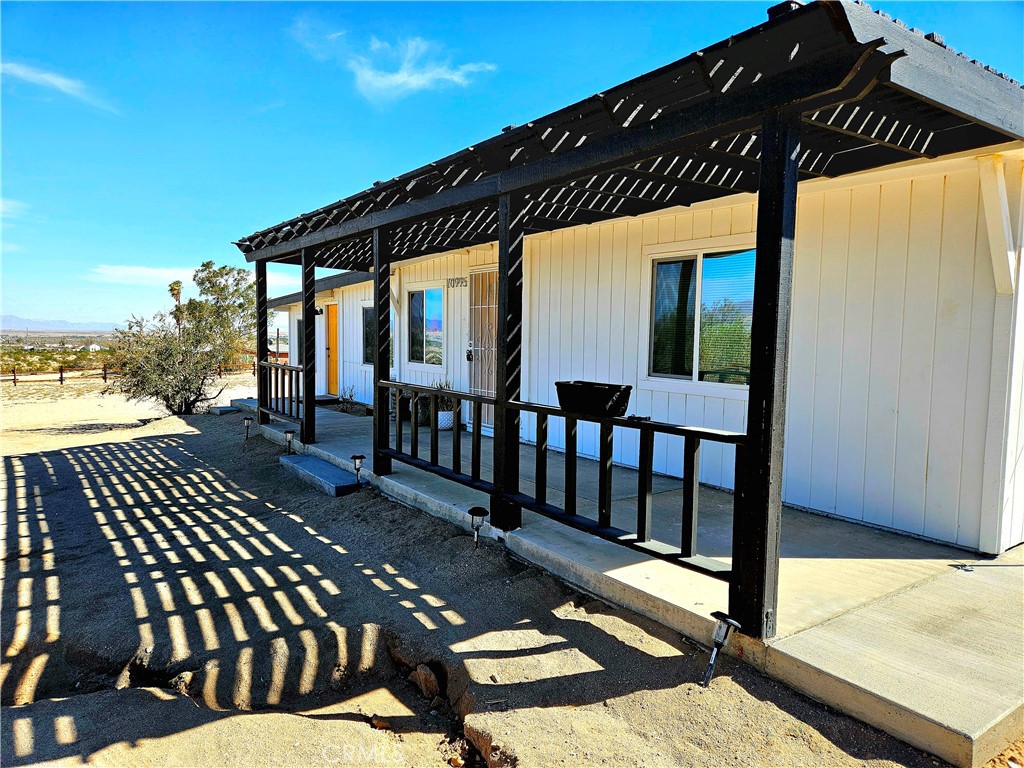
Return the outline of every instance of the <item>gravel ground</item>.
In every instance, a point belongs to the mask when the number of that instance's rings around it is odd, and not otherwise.
[[[0,761],[4,765],[52,764],[260,766],[311,765],[674,766],[936,766],[942,762],[806,698],[726,657],[709,689],[699,688],[707,653],[657,624],[579,593],[487,542],[476,551],[466,532],[369,491],[331,500],[284,473],[276,462],[281,449],[257,437],[243,443],[240,416],[153,419],[157,413],[85,390],[70,396],[15,400],[5,384],[3,408],[3,572]],[[1005,768],[1021,762],[1020,744],[990,764]]]

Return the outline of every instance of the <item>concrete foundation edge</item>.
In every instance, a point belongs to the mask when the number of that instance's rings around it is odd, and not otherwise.
[[[1024,705],[1009,713],[978,736],[959,733],[845,680],[840,679],[788,654],[746,636],[737,636],[726,652],[806,695],[940,758],[959,768],[978,768],[1021,734],[1024,723]],[[714,624],[709,618],[687,610],[616,578],[574,561],[536,543],[520,531],[505,535],[505,545],[512,552],[572,585],[658,622],[704,645],[709,645]],[[387,496],[468,530],[472,527],[467,512],[388,478],[363,471],[363,477]],[[295,441],[295,449],[310,453],[352,472],[352,464],[315,446],[304,446]],[[261,425],[260,433],[279,444],[284,444],[283,434]],[[481,534],[500,539],[501,532],[486,525]],[[595,546],[614,547],[596,539]]]

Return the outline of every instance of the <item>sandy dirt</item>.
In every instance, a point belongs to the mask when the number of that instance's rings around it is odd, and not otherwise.
[[[666,628],[582,594],[509,556],[493,541],[474,550],[471,537],[459,529],[367,490],[338,500],[326,497],[280,470],[279,447],[257,437],[244,442],[240,415],[159,418],[159,411],[89,389],[13,393],[6,384],[0,414],[3,421],[3,561],[0,625],[0,763],[131,766],[451,765],[534,766],[936,766],[940,761],[793,692],[732,659],[723,659],[710,689],[699,688],[707,653]],[[992,765],[1014,766],[1019,750]]]

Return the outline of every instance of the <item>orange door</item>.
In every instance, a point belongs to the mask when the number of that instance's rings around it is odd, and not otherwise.
[[[325,306],[326,318],[326,354],[327,376],[327,390],[329,394],[339,395],[339,370],[337,349],[339,344],[337,304],[329,304]]]

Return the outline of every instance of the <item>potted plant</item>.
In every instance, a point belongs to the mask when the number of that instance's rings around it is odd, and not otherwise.
[[[438,391],[437,404],[438,430],[448,431],[453,429],[454,421],[454,410],[456,406],[456,401],[454,397],[446,393],[454,390],[452,382],[446,378],[438,381],[434,383],[434,388]]]

